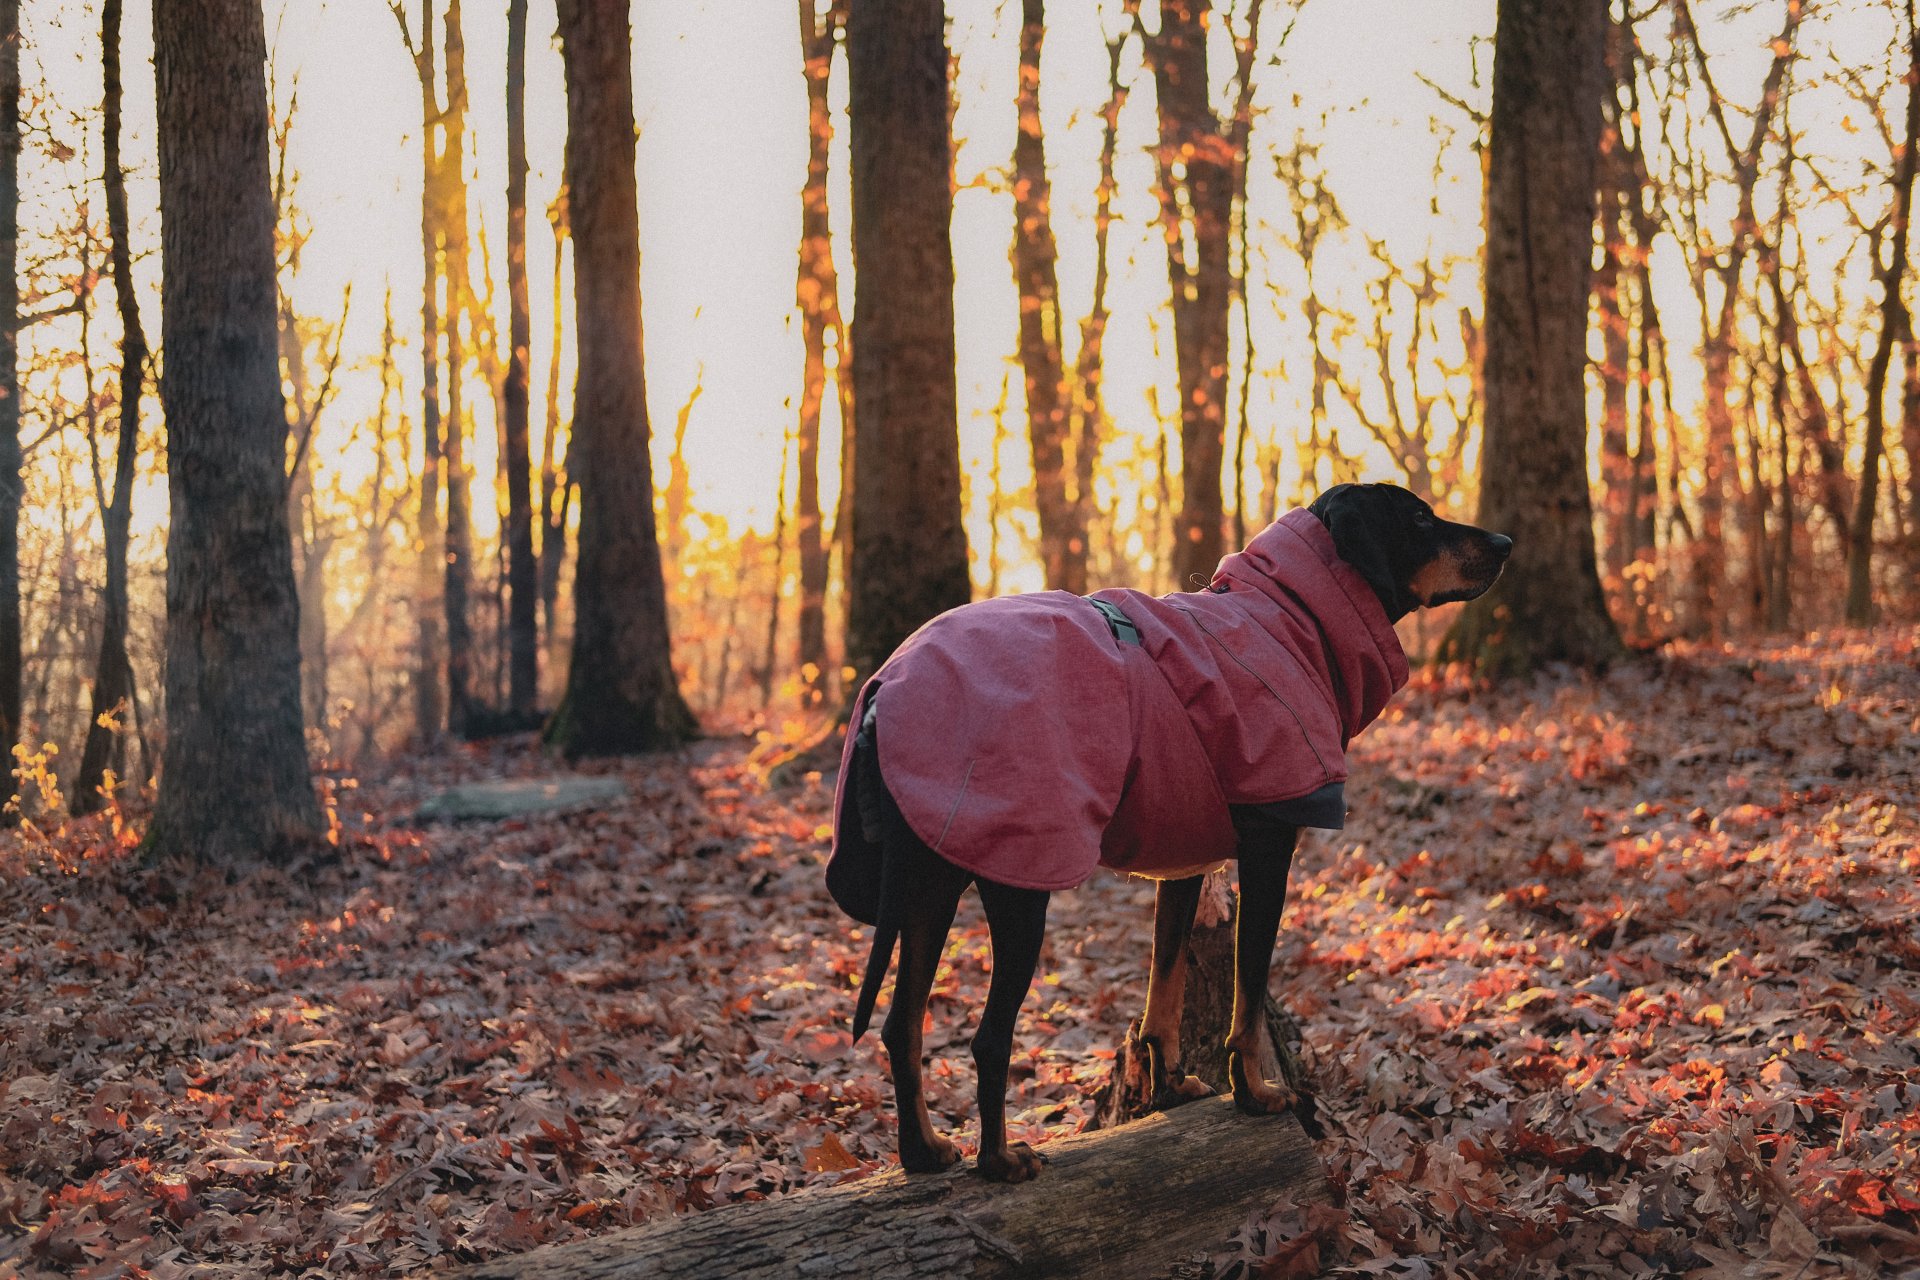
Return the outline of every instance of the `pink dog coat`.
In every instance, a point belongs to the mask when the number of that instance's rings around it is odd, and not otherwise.
[[[1130,589],[1097,592],[1139,630],[1140,644],[1123,643],[1092,601],[1057,590],[975,602],[938,616],[909,637],[863,688],[855,707],[839,774],[831,886],[844,907],[861,917],[841,887],[848,876],[877,873],[878,858],[847,801],[855,738],[872,702],[880,775],[911,829],[943,858],[982,877],[1013,886],[1052,890],[1078,886],[1100,865],[1147,875],[1233,857],[1237,839],[1228,806],[1293,800],[1346,780],[1345,747],[1408,679],[1407,660],[1383,607],[1357,571],[1338,557],[1331,534],[1311,512],[1297,508],[1220,562],[1209,590],[1152,597]]]

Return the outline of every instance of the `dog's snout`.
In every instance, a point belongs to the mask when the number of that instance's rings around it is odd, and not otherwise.
[[[1508,535],[1496,534],[1488,534],[1488,544],[1492,553],[1503,560],[1509,555],[1513,547],[1513,541]]]

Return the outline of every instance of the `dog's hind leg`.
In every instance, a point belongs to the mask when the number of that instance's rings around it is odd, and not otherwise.
[[[934,1129],[924,1098],[922,1079],[923,1031],[927,1007],[938,964],[961,896],[973,877],[940,857],[900,824],[890,837],[888,877],[899,876],[903,891],[898,896],[899,963],[893,997],[880,1035],[889,1055],[898,1119],[900,1160],[908,1173],[934,1172],[947,1168],[960,1159],[957,1147]]]
[[[1235,991],[1232,1027],[1227,1040],[1229,1077],[1236,1106],[1245,1113],[1264,1114],[1287,1110],[1296,1103],[1296,1095],[1287,1085],[1267,1083],[1262,1074],[1266,1036],[1266,1002],[1272,955],[1284,906],[1288,874],[1299,831],[1290,825],[1279,825],[1254,835],[1243,835],[1239,857],[1240,897],[1235,939]]]
[[[1007,1143],[1005,1101],[1010,1057],[1018,1012],[1031,985],[1043,941],[1049,894],[1045,890],[1023,889],[977,879],[993,945],[990,990],[971,1049],[977,1072],[977,1097],[980,1126],[980,1145],[977,1166],[981,1175],[993,1181],[1022,1182],[1035,1177],[1042,1161],[1027,1143]]]
[[[1153,940],[1146,1006],[1140,1023],[1139,1044],[1148,1057],[1152,1110],[1163,1110],[1212,1092],[1202,1081],[1181,1071],[1179,1033],[1182,1018],[1186,972],[1186,944],[1191,931],[1204,882],[1204,875],[1158,882],[1156,893]]]

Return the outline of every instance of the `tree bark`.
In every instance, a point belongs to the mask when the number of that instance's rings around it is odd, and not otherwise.
[[[1127,37],[1123,34],[1107,42],[1109,97],[1102,110],[1103,128],[1095,206],[1093,290],[1088,312],[1081,322],[1080,345],[1075,364],[1072,433],[1075,519],[1082,536],[1089,539],[1096,508],[1093,486],[1105,415],[1103,391],[1104,363],[1104,338],[1109,319],[1107,291],[1110,280],[1109,251],[1113,198],[1117,188],[1114,171],[1117,149],[1118,120],[1129,90],[1120,80],[1120,64]]]
[[[530,717],[538,701],[538,566],[534,551],[529,428],[529,367],[531,328],[527,266],[526,187],[528,169],[525,118],[525,73],[527,0],[508,0],[507,95],[507,253],[510,354],[502,394],[504,413],[502,440],[508,492],[507,542],[509,593],[509,711],[514,718]]]
[[[1653,295],[1649,248],[1658,234],[1657,197],[1645,162],[1640,125],[1636,124],[1623,144],[1628,218],[1633,244],[1640,247],[1634,256],[1637,312],[1635,329],[1639,350],[1634,442],[1629,461],[1628,521],[1626,527],[1629,565],[1651,559],[1656,549],[1658,496],[1654,436],[1653,381],[1660,380],[1666,420],[1671,431],[1671,388],[1665,363],[1665,342],[1657,303]],[[1628,122],[1640,119],[1638,93],[1629,50],[1636,44],[1630,25],[1624,29],[1623,67],[1619,78],[1627,93]],[[1648,619],[1648,589],[1644,582],[1634,583],[1633,631],[1636,638],[1645,639]]]
[[[140,410],[148,354],[132,273],[126,183],[121,161],[122,85],[120,55],[122,0],[103,0],[102,17],[104,173],[112,274],[122,331],[118,439],[111,501],[102,514],[105,581],[102,630],[91,701],[91,716],[69,804],[76,816],[102,808],[108,799],[101,792],[117,735],[101,719],[122,713],[131,715],[135,689],[127,642],[129,620],[128,557],[131,494],[137,457]]]
[[[1040,97],[1041,58],[1045,33],[1043,0],[1023,0],[1016,102],[1017,124],[1012,160],[1015,225],[1011,256],[1018,296],[1018,349],[1023,372],[1039,534],[1039,548],[1046,587],[1082,594],[1086,591],[1086,536],[1068,492],[1067,453],[1069,430],[1057,269],[1057,248],[1052,226]]]
[[[466,115],[469,101],[464,64],[464,41],[461,0],[449,0],[443,25],[446,93],[440,173],[443,216],[441,230],[448,302],[444,318],[447,370],[444,446],[446,513],[443,593],[447,648],[447,722],[450,732],[465,735],[476,710],[472,693],[472,633],[470,613],[472,544],[471,527],[472,478],[464,455],[468,430],[465,402],[465,340],[462,323],[469,310],[471,290],[467,191],[465,177]]]
[[[1219,1095],[1232,1090],[1226,1037],[1231,1026],[1235,996],[1234,945],[1238,906],[1237,896],[1220,885],[1223,917],[1196,923],[1186,950],[1186,987],[1179,1033],[1182,1071],[1203,1081]],[[1139,1039],[1139,1019],[1135,1019],[1116,1053],[1114,1066],[1093,1097],[1094,1117],[1089,1127],[1108,1128],[1135,1121],[1149,1113],[1155,1102],[1150,1063]],[[1269,991],[1265,1001],[1266,1039],[1252,1070],[1265,1080],[1282,1080],[1303,1099],[1296,1114],[1311,1114],[1311,1091],[1306,1074],[1291,1045],[1300,1038],[1294,1021]]]
[[[322,838],[324,826],[312,786],[302,729],[297,606],[285,502],[287,428],[277,352],[274,220],[269,181],[264,23],[258,0],[156,0],[154,30],[163,266],[162,315],[166,370],[162,381],[170,483],[166,629],[168,735],[158,796],[145,847],[156,856],[188,855],[217,864],[288,857]]]
[[[1778,536],[1772,564],[1773,577],[1768,596],[1768,629],[1777,633],[1788,631],[1791,621],[1791,589],[1796,517],[1788,426],[1789,381],[1786,357],[1776,330],[1776,354],[1770,391],[1776,439],[1778,479]]]
[[[1326,1200],[1330,1192],[1306,1136],[1292,1116],[1239,1116],[1225,1100],[1208,1099],[1111,1130],[1056,1139],[1041,1147],[1050,1162],[1038,1181],[1015,1185],[988,1183],[966,1172],[908,1177],[896,1170],[846,1183],[681,1217],[587,1241],[494,1260],[459,1273],[471,1280],[686,1280],[723,1274],[741,1280],[812,1275],[872,1277],[876,1280],[1047,1277],[1057,1280],[1128,1280],[1167,1276],[1197,1253],[1221,1248],[1242,1223],[1285,1197],[1297,1203]]]
[[[1180,401],[1182,497],[1171,560],[1177,589],[1196,589],[1210,579],[1224,550],[1224,499],[1222,483],[1231,298],[1230,239],[1235,154],[1211,107],[1207,55],[1207,31],[1212,21],[1211,0],[1163,0],[1158,31],[1146,37],[1145,48],[1156,86],[1159,124],[1158,173],[1174,325]]]
[[[1486,284],[1486,399],[1479,523],[1515,538],[1512,563],[1491,592],[1468,604],[1442,644],[1443,657],[1466,660],[1491,673],[1519,673],[1556,660],[1597,667],[1621,655],[1624,649],[1607,610],[1597,574],[1586,466],[1587,439],[1585,365],[1597,148],[1606,78],[1602,59],[1607,0],[1582,0],[1571,6],[1543,0],[1500,0],[1496,41],[1491,129],[1490,227]]]
[[[20,130],[19,0],[0,0],[0,828],[18,821],[12,751],[20,738],[23,689],[21,615],[19,572],[19,530],[23,493],[18,360],[19,288],[18,277],[18,237]]]
[[[1907,494],[1908,556],[1910,576],[1915,582],[1920,582],[1920,345],[1910,333],[1904,348],[1904,371],[1901,420],[1904,453],[1907,460]]]
[[[799,0],[800,36],[809,112],[808,164],[801,197],[802,209],[796,301],[801,315],[803,346],[803,385],[796,432],[798,475],[795,510],[799,577],[797,665],[808,704],[819,705],[826,693],[825,597],[829,575],[829,557],[819,496],[819,442],[826,381],[825,352],[830,306],[837,311],[837,277],[832,256],[828,179],[832,134],[830,80],[836,31],[844,21],[844,0],[833,0],[823,18],[816,0]],[[842,365],[834,375],[844,383],[851,372]]]
[[[857,273],[852,370],[856,405],[848,646],[856,689],[910,633],[936,614],[969,601],[972,587],[961,507],[949,218],[952,200],[944,14],[939,0],[850,0],[848,28],[853,235]]]
[[[769,592],[767,632],[758,675],[761,708],[763,713],[770,705],[776,682],[779,631],[783,610],[783,590],[786,570],[785,555],[787,536],[787,473],[791,452],[790,441],[783,440],[780,469],[777,481],[775,519],[771,540],[772,564]]]
[[[1849,625],[1866,626],[1872,619],[1871,563],[1880,471],[1885,439],[1885,398],[1894,347],[1911,339],[1911,319],[1903,298],[1907,261],[1913,184],[1920,150],[1920,25],[1916,25],[1912,0],[1905,5],[1909,29],[1909,64],[1906,80],[1908,91],[1903,142],[1894,169],[1894,204],[1890,216],[1888,260],[1877,267],[1883,290],[1880,335],[1868,371],[1862,469],[1850,524],[1845,615]]]
[[[1626,233],[1625,203],[1633,198],[1630,172],[1624,160],[1624,132],[1629,122],[1623,120],[1618,87],[1621,77],[1634,73],[1619,22],[1608,21],[1606,63],[1610,81],[1603,102],[1603,124],[1598,162],[1600,260],[1593,277],[1593,290],[1601,331],[1603,355],[1599,372],[1602,390],[1601,467],[1606,578],[1619,589],[1624,588],[1626,568],[1632,558],[1630,525],[1633,479],[1627,432],[1631,352],[1630,329],[1626,303],[1627,265],[1635,248]]]
[[[668,749],[697,734],[697,726],[680,693],[671,660],[665,592],[654,513],[649,423],[645,395],[639,261],[635,127],[628,0],[560,0],[558,11],[567,82],[569,212],[573,239],[578,370],[574,408],[572,456],[580,490],[580,528],[574,589],[575,628],[567,691],[546,730],[547,739],[573,757]]]
[[[561,357],[564,338],[563,271],[567,233],[564,190],[549,212],[554,236],[554,264],[552,286],[553,322],[548,366],[541,468],[541,538],[539,552],[539,592],[549,670],[560,660],[558,612],[560,577],[566,549],[566,528],[573,484],[566,472],[564,457],[556,458],[561,430],[560,399]]]
[[[314,462],[310,450],[296,437],[287,503],[301,616],[300,630],[304,716],[309,724],[323,726],[328,700],[328,667],[325,574],[328,544],[318,527],[313,501]],[[310,388],[306,371],[304,338],[289,296],[283,294],[280,301],[279,330],[281,353],[296,424],[309,434],[315,425],[305,412]]]
[[[441,185],[439,179],[442,146],[434,139],[443,122],[436,81],[436,51],[433,35],[435,0],[424,0],[418,40],[412,34],[401,0],[392,0],[392,10],[415,68],[422,101],[422,166],[421,229],[423,272],[422,315],[422,456],[418,516],[421,550],[414,604],[417,630],[414,676],[416,735],[423,744],[436,740],[445,727],[446,707],[442,684],[442,604],[445,537],[440,507],[444,456],[439,354],[440,330],[438,294]]]

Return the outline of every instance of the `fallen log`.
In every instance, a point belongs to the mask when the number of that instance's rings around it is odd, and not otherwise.
[[[802,1277],[871,1277],[881,1280],[963,1277],[1125,1280],[1163,1277],[1195,1254],[1221,1247],[1250,1217],[1287,1198],[1299,1203],[1327,1197],[1325,1178],[1306,1136],[1293,1116],[1251,1117],[1238,1114],[1226,1098],[1210,1098],[1117,1127],[1058,1139],[1041,1147],[1049,1165],[1035,1182],[1013,1186],[987,1183],[971,1173],[971,1162],[950,1173],[908,1178],[897,1169],[848,1183],[720,1208],[575,1243],[503,1257],[458,1273],[470,1280],[675,1280],[724,1276],[744,1280]]]

